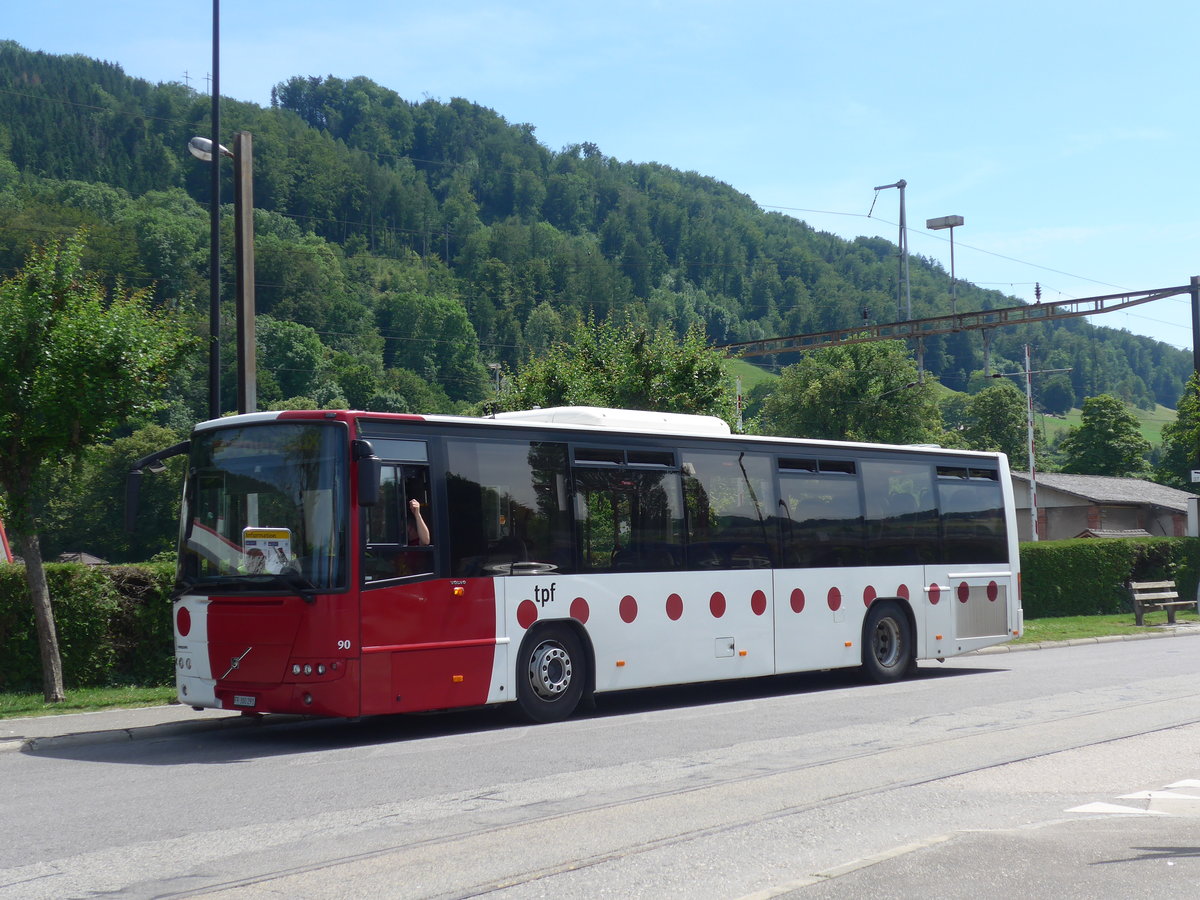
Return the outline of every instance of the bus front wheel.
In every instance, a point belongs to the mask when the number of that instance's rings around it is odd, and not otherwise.
[[[580,639],[570,628],[562,626],[547,626],[528,636],[523,643],[517,671],[517,703],[523,715],[529,720],[539,723],[559,721],[571,715],[580,703],[587,680],[587,662]]]
[[[911,624],[904,612],[897,604],[888,602],[877,602],[870,607],[864,627],[862,661],[863,672],[871,681],[882,683],[900,680],[915,669],[915,651]]]

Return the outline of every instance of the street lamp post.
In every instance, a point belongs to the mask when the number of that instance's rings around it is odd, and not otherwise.
[[[252,137],[250,133],[238,131],[234,137],[234,152],[218,144],[218,152],[213,154],[213,141],[202,137],[193,137],[189,142],[189,150],[196,158],[213,162],[223,156],[233,159],[235,192],[234,199],[236,282],[237,358],[237,408],[239,413],[254,412],[256,407],[256,365],[252,170],[253,166]],[[210,263],[219,278],[219,242]],[[213,291],[219,302],[219,281]],[[219,417],[219,407],[211,416]]]
[[[951,293],[952,307],[952,314],[956,314],[956,283],[954,263],[954,228],[965,224],[962,216],[952,215],[927,220],[926,227],[931,230],[938,230],[949,229],[950,253]]]
[[[212,154],[209,158],[211,163],[210,172],[210,344],[209,367],[209,419],[215,419],[221,415],[220,388],[220,209],[220,155]],[[220,101],[219,0],[212,0],[212,50],[211,119],[212,135],[210,145],[218,144],[220,131]]]
[[[907,184],[906,180],[902,179],[895,183],[875,187],[876,198],[881,190],[893,188],[898,188],[900,195],[899,226],[899,257],[898,306],[897,318],[900,318],[900,291],[903,287],[905,298],[904,321],[911,319],[911,294],[909,278],[907,229],[906,222],[905,191]]]

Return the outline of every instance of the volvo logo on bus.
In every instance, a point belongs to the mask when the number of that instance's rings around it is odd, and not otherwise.
[[[227,678],[231,673],[239,668],[241,662],[248,654],[253,647],[247,647],[245,651],[239,656],[230,658],[230,667],[223,676],[222,679]]]

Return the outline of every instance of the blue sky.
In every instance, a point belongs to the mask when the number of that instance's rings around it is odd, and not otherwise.
[[[966,223],[954,232],[957,277],[1032,301],[1036,281],[1049,301],[1179,285],[1200,272],[1199,119],[1195,105],[1200,72],[1192,47],[1200,27],[1200,5],[1192,0],[1006,2],[838,0],[682,0],[381,2],[227,2],[221,8],[221,94],[266,105],[272,85],[294,75],[366,76],[410,99],[462,97],[492,108],[511,122],[529,122],[551,150],[588,140],[620,160],[653,161],[719,178],[758,202],[847,238],[869,233],[897,241],[898,191],[882,191],[869,218],[875,186],[905,179],[910,252],[950,263],[947,235],[924,229],[927,218],[961,214]],[[7,4],[0,33],[30,49],[81,54],[119,63],[128,74],[155,82],[186,80],[203,92],[211,63],[211,4],[132,0],[110,3],[46,0],[38,4]],[[1143,333],[1183,348],[1192,345],[1189,303],[1182,296],[1092,318],[1093,323]]]

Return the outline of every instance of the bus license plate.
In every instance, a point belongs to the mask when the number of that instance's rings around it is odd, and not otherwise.
[[[256,699],[254,696],[244,695],[234,695],[233,700],[234,706],[241,707],[254,707],[256,704]]]

